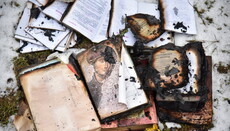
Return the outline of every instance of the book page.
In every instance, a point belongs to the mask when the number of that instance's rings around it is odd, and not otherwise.
[[[98,42],[102,40],[94,39],[98,36],[94,35],[97,34],[98,30],[100,30],[102,25],[106,22],[107,15],[110,9],[111,0],[107,1],[108,0],[76,0],[75,2],[68,13],[64,18],[62,22],[68,26],[74,29],[82,34],[94,42]]]
[[[44,45],[49,48],[49,49],[54,50],[57,46],[65,37],[69,32],[71,30],[67,29],[64,31],[47,30],[43,29],[33,28],[26,27],[25,31],[28,33],[43,44]]]
[[[109,33],[110,38],[113,34],[115,35],[117,35],[121,32],[119,31],[125,28],[125,23],[126,15],[132,15],[136,13],[137,13],[137,1],[135,0],[114,0],[113,13],[112,11],[111,22]]]
[[[33,4],[31,2],[27,2],[26,6],[24,10],[21,18],[18,24],[17,28],[15,32],[15,36],[14,37],[21,40],[27,41],[31,43],[32,43],[39,45],[43,45],[38,41],[36,40],[31,36],[27,33],[26,34],[25,29],[28,25],[31,13],[31,11],[30,11],[32,7]]]
[[[30,19],[29,25],[27,26],[35,28],[49,29],[56,30],[64,31],[67,28],[65,27],[57,22],[57,21],[53,19],[48,16],[47,16],[43,13],[41,11],[37,18],[34,18]]]
[[[24,41],[20,40],[20,48],[17,50],[21,53],[27,53],[34,52],[38,51],[49,50],[48,48],[42,45],[39,45]]]
[[[164,28],[167,30],[176,32],[181,33],[192,34],[196,34],[196,27],[194,11],[193,6],[193,1],[191,0],[183,0],[179,1],[175,0],[160,0],[160,4],[162,8],[164,8],[163,12],[164,22]]]
[[[148,100],[145,93],[141,88],[141,84],[139,79],[137,75],[135,70],[134,65],[130,56],[127,50],[123,44],[122,49],[122,62],[121,64],[123,69],[123,76],[119,75],[120,76],[119,79],[119,84],[122,84],[122,86],[119,85],[119,101],[120,103],[120,99],[123,104],[124,101],[129,110],[130,109],[146,103],[148,102]],[[125,83],[120,83],[120,79],[123,82]],[[121,99],[125,99],[126,100],[123,100]]]
[[[61,1],[55,0],[52,4],[45,8],[42,12],[47,15],[51,17],[60,22],[61,19],[66,9],[67,9],[68,3],[63,2]]]

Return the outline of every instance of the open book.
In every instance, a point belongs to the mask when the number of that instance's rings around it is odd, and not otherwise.
[[[22,70],[19,75],[20,75],[20,81],[30,108],[37,131],[38,130],[48,131],[77,130],[81,131],[84,130],[96,130],[100,129],[100,123],[88,94],[87,89],[84,85],[75,61],[72,56],[69,58],[69,62],[67,65],[58,59],[54,59]]]
[[[128,114],[133,110],[139,109],[140,110],[150,104],[144,90],[140,89],[141,84],[134,69],[134,66],[129,55],[124,47],[123,41],[120,37],[116,37],[102,42],[99,44],[87,50],[83,53],[78,56],[77,58],[84,76],[91,95],[98,111],[99,115],[103,122],[110,121],[115,119],[122,115]]]

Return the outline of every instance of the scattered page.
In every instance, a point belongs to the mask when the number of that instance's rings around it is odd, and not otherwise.
[[[55,50],[63,52],[67,51],[66,50],[69,46],[70,40],[72,36],[72,32],[71,32],[66,36],[65,37],[58,45],[55,49]]]
[[[68,26],[78,31],[89,39],[94,42],[99,42],[105,39],[97,39],[98,35],[100,35],[101,34],[97,32],[100,31],[101,31],[105,22],[109,23],[104,19],[108,19],[108,12],[110,11],[111,5],[111,0],[107,1],[108,0],[76,0],[68,13],[64,18],[62,22]],[[108,38],[105,36],[108,34],[103,34],[104,38]]]
[[[56,0],[52,3],[52,4],[45,8],[42,12],[47,15],[51,17],[60,22],[61,19],[66,9],[67,9],[68,3]]]
[[[137,8],[137,13],[140,13],[152,15],[156,17],[158,19],[160,19],[160,14],[158,9],[158,5],[153,3],[141,2],[139,2]],[[146,47],[151,48],[160,47],[158,46],[164,45],[170,43],[174,43],[174,41],[172,33],[168,32],[166,32],[161,35],[161,36],[156,39],[145,44]],[[136,41],[136,39],[130,29],[129,28],[127,34],[126,32],[123,38],[126,45],[127,46],[133,46]]]
[[[159,2],[160,6],[163,10],[162,11],[164,23],[164,29],[167,30],[176,32],[181,33],[191,34],[195,34],[197,33],[196,28],[195,18],[193,6],[193,1],[191,0],[183,0],[179,1],[175,0],[160,0]]]
[[[15,38],[22,40],[27,41],[31,43],[38,44],[36,45],[41,45],[41,43],[40,42],[36,40],[31,36],[27,33],[26,34],[25,29],[28,25],[30,17],[31,12],[30,11],[32,7],[33,4],[31,2],[27,2],[25,9],[24,8],[23,14],[20,20],[15,33]]]
[[[20,48],[17,50],[21,53],[27,53],[40,51],[49,50],[48,48],[42,45],[39,45],[35,44],[25,41],[20,40]]]
[[[37,28],[47,29],[58,30],[64,31],[67,28],[65,27],[57,22],[57,21],[53,19],[48,16],[47,17],[44,13],[40,12],[39,16],[36,18],[31,18],[28,26],[30,27]]]
[[[65,37],[69,32],[69,29],[66,29],[66,31],[62,31],[50,30],[43,29],[33,28],[26,27],[25,31],[28,33],[43,44],[44,45],[49,48],[49,49],[54,50],[57,46]]]

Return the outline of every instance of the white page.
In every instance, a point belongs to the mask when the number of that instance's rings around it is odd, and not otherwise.
[[[20,40],[20,45],[19,52],[22,53],[27,53],[40,51],[49,50],[48,48],[42,45],[39,45],[35,44]]]
[[[135,70],[134,65],[130,56],[123,43],[122,48],[122,68],[123,69],[118,71],[122,71],[120,75],[122,75],[119,79],[119,100],[121,100],[121,102],[126,104],[129,109],[143,104],[148,102],[145,92],[141,89],[138,88],[141,88],[141,84],[139,79],[137,75]],[[122,84],[122,81],[123,82],[125,83]],[[121,87],[120,85],[121,83],[122,85]],[[121,79],[121,82],[120,81]]]
[[[55,0],[52,4],[45,8],[42,12],[47,15],[53,18],[58,21],[60,21],[63,15],[63,14],[65,11],[68,5],[69,4],[61,1]]]
[[[31,2],[27,2],[25,9],[24,8],[23,14],[18,24],[17,28],[15,32],[15,36],[14,37],[18,39],[30,42],[36,44],[41,45],[41,43],[40,42],[36,40],[31,36],[27,33],[26,34],[25,29],[28,25],[30,17],[30,9],[31,9],[33,4]]]
[[[38,6],[42,6],[42,4],[41,4],[36,0],[28,0],[28,1],[33,3],[34,4]]]
[[[103,40],[107,39],[107,34],[109,22],[109,13],[107,13],[107,16],[104,20],[103,24],[101,26],[99,30],[98,28],[98,31],[95,36],[96,36],[98,37],[93,37],[95,38],[91,41],[98,42],[99,42]]]
[[[32,28],[26,27],[25,31],[28,33],[43,44],[44,45],[49,48],[49,49],[54,50],[57,46],[65,37],[69,32],[69,29],[66,29],[66,31],[61,31],[49,30],[45,30],[34,28]]]
[[[164,28],[167,30],[176,32],[181,33],[191,34],[195,34],[197,33],[196,28],[195,18],[193,6],[193,1],[191,0],[179,0],[181,1],[173,0],[160,0],[160,2],[162,5],[164,9],[163,11],[164,19]]]
[[[40,12],[39,16],[36,18],[32,18],[30,21],[28,26],[30,27],[37,28],[48,29],[59,30],[63,31],[67,28],[66,27],[60,24],[55,20],[45,15],[44,13]]]
[[[132,15],[137,13],[137,1],[135,0],[114,0],[114,4],[113,11],[111,18],[111,23],[109,33],[110,38],[114,33],[114,35],[118,35],[120,30],[124,29],[125,27],[125,21],[126,15]]]
[[[72,6],[68,14],[67,14],[63,20],[63,23],[79,32],[94,42],[98,42],[102,40],[100,40],[96,39],[97,35],[94,35],[102,28],[100,27],[104,24],[106,17],[107,19],[107,13],[109,12],[110,8],[111,0],[77,0]]]

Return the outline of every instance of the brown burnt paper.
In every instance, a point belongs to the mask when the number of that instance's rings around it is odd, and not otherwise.
[[[161,25],[159,20],[154,16],[153,16],[146,14],[134,14],[136,15],[128,16],[127,19],[128,25],[131,29],[131,30],[135,36],[137,38],[141,41],[146,43],[155,39],[160,36],[163,32],[162,28],[161,30]]]

